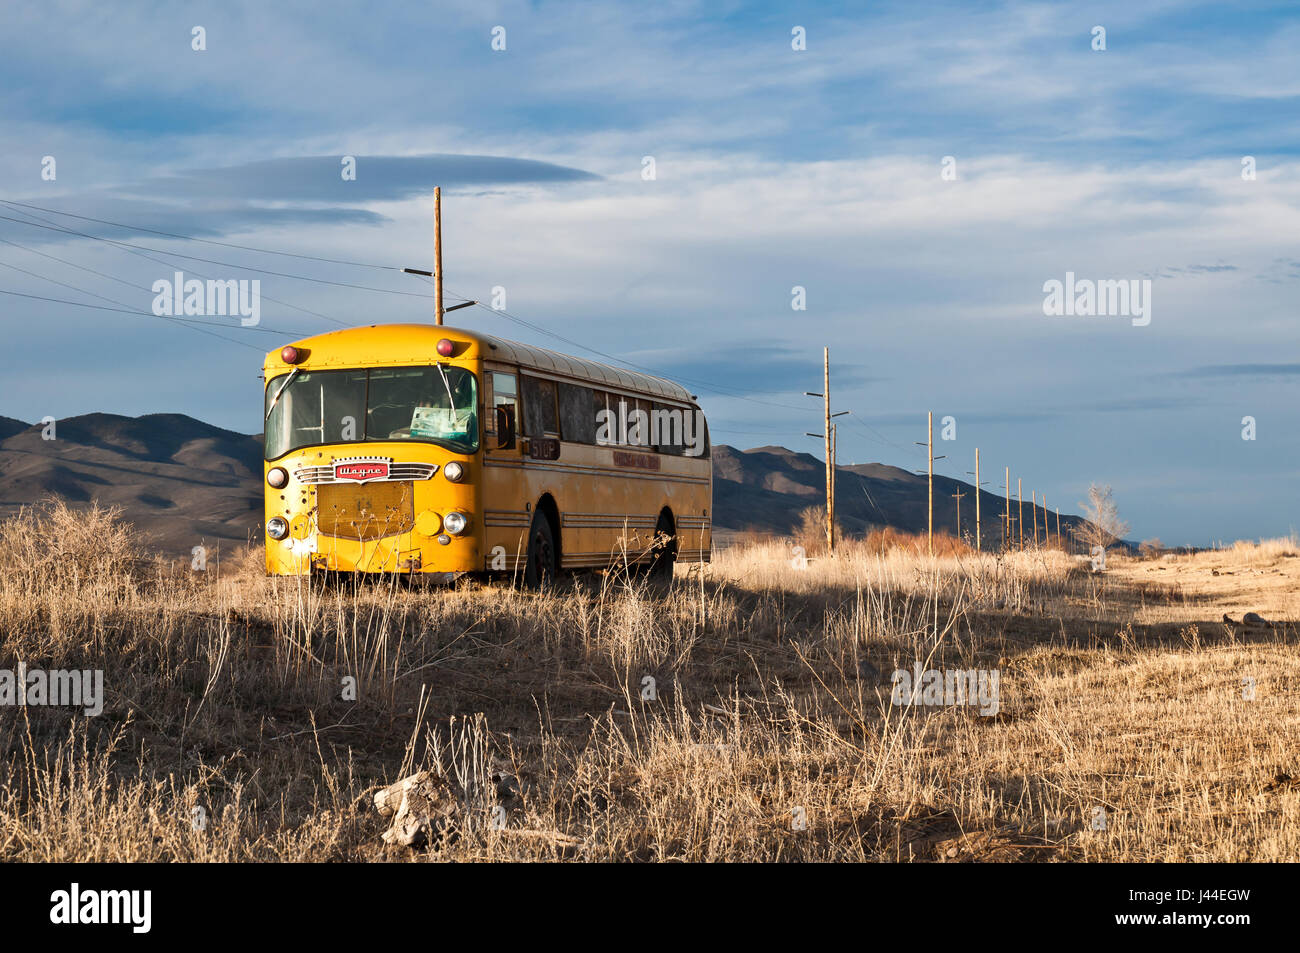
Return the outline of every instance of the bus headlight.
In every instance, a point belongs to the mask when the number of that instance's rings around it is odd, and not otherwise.
[[[460,463],[456,461],[451,461],[446,464],[443,469],[444,477],[451,482],[458,483],[463,480],[465,473],[464,466]]]
[[[283,467],[275,467],[268,471],[266,478],[269,486],[277,489],[282,488],[288,483],[288,473]]]
[[[465,530],[468,524],[468,519],[466,515],[459,512],[453,511],[446,514],[443,519],[443,527],[446,532],[454,536],[462,534]]]
[[[285,538],[289,531],[289,525],[286,520],[280,517],[273,517],[267,521],[266,526],[267,535],[274,540],[281,540]]]

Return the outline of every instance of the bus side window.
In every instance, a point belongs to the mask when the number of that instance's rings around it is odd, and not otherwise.
[[[563,440],[594,445],[596,432],[595,407],[595,396],[590,388],[580,385],[559,383],[559,400],[561,435]]]
[[[499,449],[509,449],[514,447],[513,432],[503,433],[499,421],[504,417],[508,430],[512,431],[517,428],[518,414],[517,386],[515,375],[501,372],[492,372],[490,382],[493,404],[493,413],[488,416],[496,435],[496,444]]]
[[[636,398],[634,402],[629,400],[628,412],[630,416],[634,410],[639,412],[642,416],[638,418],[630,418],[634,421],[639,420],[640,426],[640,432],[634,445],[640,447],[653,448],[652,407],[652,402],[644,398]],[[631,432],[633,424],[629,422],[629,431]]]
[[[609,412],[608,403],[609,396],[607,392],[597,389],[591,389],[591,402],[593,418],[596,425],[594,429],[592,442],[599,446],[608,446],[614,444],[617,431],[617,424]]]
[[[522,378],[523,392],[524,433],[529,437],[542,437],[548,435],[559,436],[559,426],[556,402],[556,389],[554,381],[528,376]]]
[[[622,440],[626,437],[625,429],[631,426],[631,414],[635,407],[635,400],[613,392],[597,392],[596,397],[598,410],[602,405],[608,412],[607,419],[609,423],[609,442],[613,445],[624,445]]]
[[[679,408],[653,401],[650,408],[651,420],[651,435],[655,441],[655,449],[662,453],[680,455],[684,453],[683,430],[683,411]]]

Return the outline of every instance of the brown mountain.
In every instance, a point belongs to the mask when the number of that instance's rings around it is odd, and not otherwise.
[[[0,426],[0,516],[57,494],[75,504],[97,500],[103,505],[121,505],[127,519],[152,535],[159,549],[183,555],[194,546],[215,541],[244,542],[260,523],[261,439],[230,432],[179,414],[152,414],[135,418],[106,414],[91,414],[57,421],[52,439],[44,439],[42,427],[2,418]]]
[[[742,451],[723,445],[713,447],[715,527],[737,530],[750,529],[770,533],[789,533],[799,522],[803,508],[825,505],[825,465],[812,455],[772,446]],[[927,476],[884,464],[875,463],[836,467],[836,520],[849,535],[860,535],[873,528],[888,526],[911,532],[925,532],[928,518]],[[936,474],[934,482],[935,529],[956,534],[958,502],[952,495],[961,491],[960,510],[962,534],[975,535],[974,485]],[[983,490],[980,496],[982,538],[998,543],[1001,537],[1000,515],[1005,509],[1005,498]],[[1023,517],[1027,532],[1032,534],[1034,506],[1026,499]],[[1080,518],[1061,514],[1061,529],[1067,534]],[[1049,515],[1055,532],[1055,514],[1038,507],[1040,527]],[[1012,512],[1018,515],[1017,501],[1012,497]]]
[[[0,442],[15,434],[27,429],[30,425],[22,421],[0,415]]]
[[[91,414],[57,421],[53,441],[42,438],[42,427],[0,416],[0,517],[56,494],[75,504],[121,505],[126,518],[151,535],[160,550],[182,556],[201,543],[242,543],[258,534],[261,518],[261,438],[227,431],[179,414],[153,414],[135,418],[106,414]],[[824,503],[825,471],[821,460],[774,445],[743,451],[720,444],[713,448],[714,524],[721,537],[740,529],[785,535],[798,525],[803,509]],[[836,516],[846,532],[855,536],[875,527],[890,526],[912,532],[925,531],[927,515],[926,477],[882,463],[837,468]],[[960,489],[963,531],[974,534],[974,487],[961,481],[935,476],[935,526],[951,533],[956,529],[956,502],[951,495]],[[985,491],[981,497],[984,537],[999,541],[1003,498]],[[1061,515],[1062,529],[1075,525],[1078,517]],[[1031,506],[1025,503],[1025,527],[1032,526]]]

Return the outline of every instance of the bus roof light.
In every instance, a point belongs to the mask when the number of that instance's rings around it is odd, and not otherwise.
[[[305,355],[303,351],[291,345],[283,348],[280,354],[281,359],[284,363],[293,365],[298,363],[303,359]]]
[[[436,347],[437,352],[440,356],[447,357],[452,356],[454,348],[453,342],[449,339],[443,338],[438,341]]]

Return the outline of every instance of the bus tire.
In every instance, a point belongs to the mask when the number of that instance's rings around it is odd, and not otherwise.
[[[555,583],[558,572],[558,553],[550,521],[539,507],[534,513],[529,531],[524,580],[525,586],[532,589],[540,589],[550,587]]]
[[[657,583],[666,583],[672,580],[678,545],[674,523],[671,514],[666,510],[659,515],[655,532],[656,544],[654,548],[649,573],[650,581]],[[665,537],[669,538],[667,542],[659,542]]]

